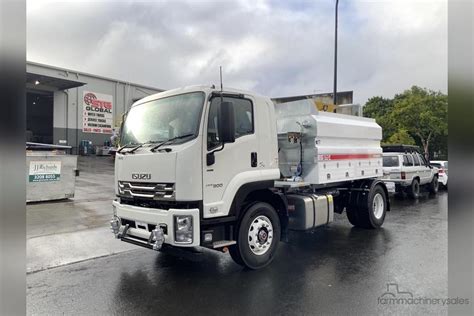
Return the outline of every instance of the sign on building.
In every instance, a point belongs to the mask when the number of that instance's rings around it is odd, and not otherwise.
[[[61,173],[61,161],[31,161],[29,171],[29,182],[42,182],[59,181]]]
[[[112,134],[113,122],[113,97],[110,95],[87,91],[83,91],[83,132],[88,133],[93,133]]]

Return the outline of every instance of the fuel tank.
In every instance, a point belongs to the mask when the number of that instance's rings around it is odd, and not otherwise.
[[[289,223],[289,228],[293,230],[308,230],[320,226],[325,225],[333,221],[334,214],[333,199],[332,195],[321,195],[311,194],[291,194],[287,196],[288,201]]]

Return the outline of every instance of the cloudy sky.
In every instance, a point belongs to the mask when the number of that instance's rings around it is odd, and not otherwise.
[[[219,83],[219,64],[224,68],[224,85],[255,91],[273,97],[326,92],[332,92],[333,74],[334,0],[291,1],[287,0],[179,1],[81,1],[27,0],[27,60],[44,63],[166,89],[187,85]],[[355,102],[364,103],[370,96],[379,95],[389,97],[413,85],[417,85],[435,90],[447,91],[447,0],[416,0],[368,1],[340,0],[339,17],[338,90],[353,90]]]

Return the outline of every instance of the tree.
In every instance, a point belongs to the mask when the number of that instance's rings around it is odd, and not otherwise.
[[[370,98],[366,103],[363,109],[364,116],[368,117],[375,118],[381,117],[389,113],[393,110],[393,100],[385,98],[379,96],[375,96],[375,97]]]
[[[389,99],[377,96],[369,99],[365,105],[363,112],[364,116],[374,118],[382,128],[382,142],[388,144],[415,144],[423,148],[426,158],[430,157],[435,152],[443,157],[447,157],[447,96],[441,93],[414,86],[412,88],[396,95],[393,99]]]
[[[418,140],[424,151],[426,158],[429,159],[430,145],[434,137],[442,136],[447,137],[447,96],[441,93],[413,86],[412,88],[395,97],[393,109],[389,116],[390,116],[393,124],[395,124],[398,130],[405,129],[411,135]]]
[[[386,142],[390,136],[396,132],[396,127],[393,123],[389,115],[393,110],[394,105],[393,100],[385,98],[378,96],[369,99],[366,103],[363,109],[363,115],[366,117],[374,118],[381,127],[382,125],[382,141]]]
[[[406,129],[402,128],[400,128],[400,129],[389,137],[387,141],[388,144],[397,144],[414,145],[416,144],[415,140],[411,137]]]

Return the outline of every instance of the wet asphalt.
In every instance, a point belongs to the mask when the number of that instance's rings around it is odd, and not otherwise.
[[[29,315],[73,314],[78,315],[150,315],[226,315],[267,314],[282,315],[346,314],[357,315],[390,314],[447,314],[447,307],[441,304],[385,303],[383,299],[394,295],[398,298],[447,298],[447,192],[441,191],[436,198],[424,194],[417,202],[392,197],[392,211],[387,215],[384,226],[376,231],[353,228],[344,215],[335,214],[335,223],[308,233],[291,233],[289,243],[280,243],[276,258],[270,266],[258,271],[247,270],[234,263],[228,254],[205,250],[200,254],[186,258],[139,248],[27,274],[27,307]],[[394,294],[396,287],[402,293]]]

